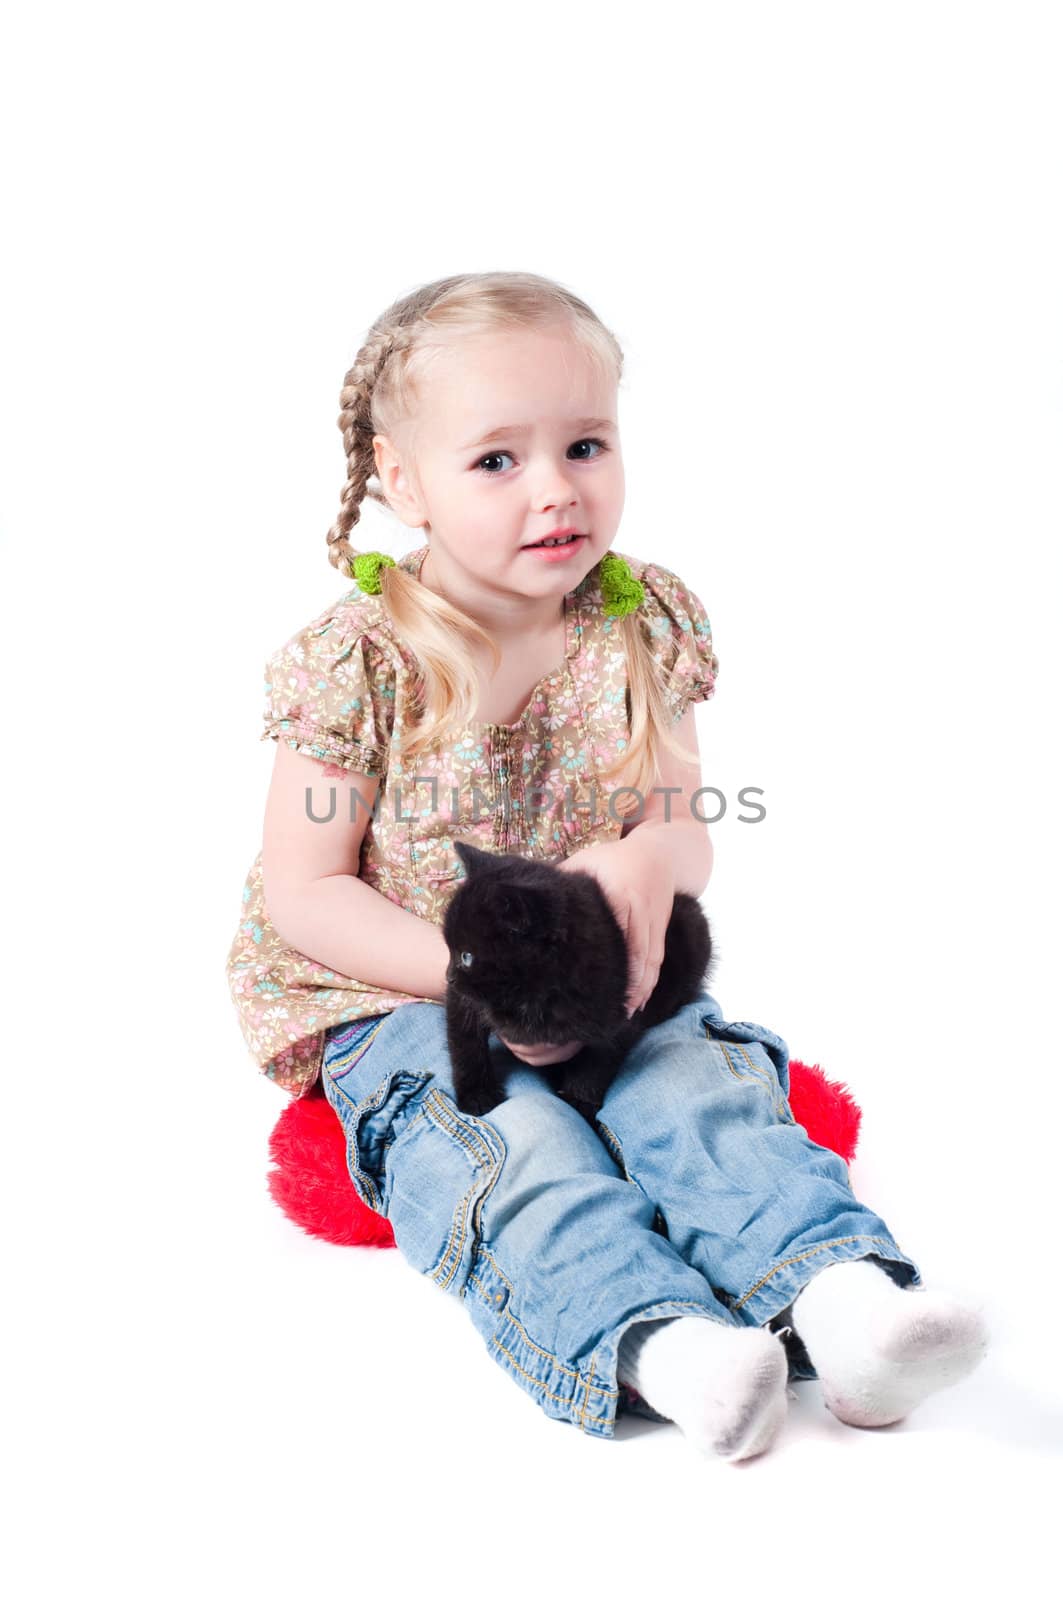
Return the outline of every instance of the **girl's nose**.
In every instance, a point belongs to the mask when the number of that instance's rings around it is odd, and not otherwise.
[[[535,509],[544,511],[559,508],[567,508],[576,502],[578,497],[570,480],[555,467],[544,467],[533,488],[533,502]]]

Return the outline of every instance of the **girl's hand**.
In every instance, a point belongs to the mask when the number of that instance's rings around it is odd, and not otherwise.
[[[613,909],[627,941],[629,959],[628,1016],[645,1004],[656,986],[664,953],[665,933],[672,914],[675,889],[675,871],[670,851],[655,843],[652,830],[635,830],[624,839],[583,849],[560,864],[560,870],[584,871],[597,879]]]
[[[511,1043],[502,1036],[498,1035],[502,1043],[516,1056],[527,1064],[536,1068],[554,1065],[570,1059],[582,1048],[582,1041],[574,1041],[561,1045],[520,1046]]]

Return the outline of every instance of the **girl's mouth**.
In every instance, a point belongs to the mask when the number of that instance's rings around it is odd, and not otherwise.
[[[523,547],[525,553],[531,553],[541,560],[553,563],[569,559],[583,544],[588,536],[581,534],[577,535],[569,535],[555,542],[545,542]]]

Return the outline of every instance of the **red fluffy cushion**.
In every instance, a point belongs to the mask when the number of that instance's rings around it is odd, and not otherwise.
[[[817,1064],[808,1065],[798,1060],[791,1060],[789,1104],[795,1120],[802,1125],[813,1142],[837,1153],[848,1163],[853,1159],[857,1144],[861,1119],[861,1110],[844,1084],[829,1080]]]
[[[308,1234],[336,1244],[395,1247],[391,1224],[364,1204],[354,1189],[347,1169],[345,1136],[337,1114],[322,1094],[316,1093],[291,1101],[281,1114],[268,1140],[272,1166],[268,1173],[269,1192],[281,1210]],[[815,1143],[834,1151],[850,1162],[855,1151],[862,1112],[845,1087],[826,1078],[819,1066],[790,1060],[790,1105],[794,1116]]]
[[[268,1172],[268,1186],[273,1199],[285,1214],[308,1234],[336,1244],[394,1247],[393,1231],[389,1222],[366,1206],[357,1195],[347,1169],[345,1135],[338,1116],[323,1094],[313,1094],[291,1101],[282,1112],[269,1138],[269,1151],[274,1165]]]

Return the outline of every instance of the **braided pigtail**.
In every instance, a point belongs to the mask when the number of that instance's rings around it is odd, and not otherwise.
[[[386,507],[387,501],[380,488],[368,484],[376,469],[372,439],[377,432],[372,412],[373,394],[380,376],[394,354],[410,345],[410,337],[401,327],[377,327],[369,336],[344,379],[340,397],[341,409],[337,424],[342,433],[347,463],[347,479],[341,495],[341,509],[327,536],[330,563],[347,576],[353,576],[353,562],[357,553],[346,537],[360,519],[362,502],[367,497]]]

